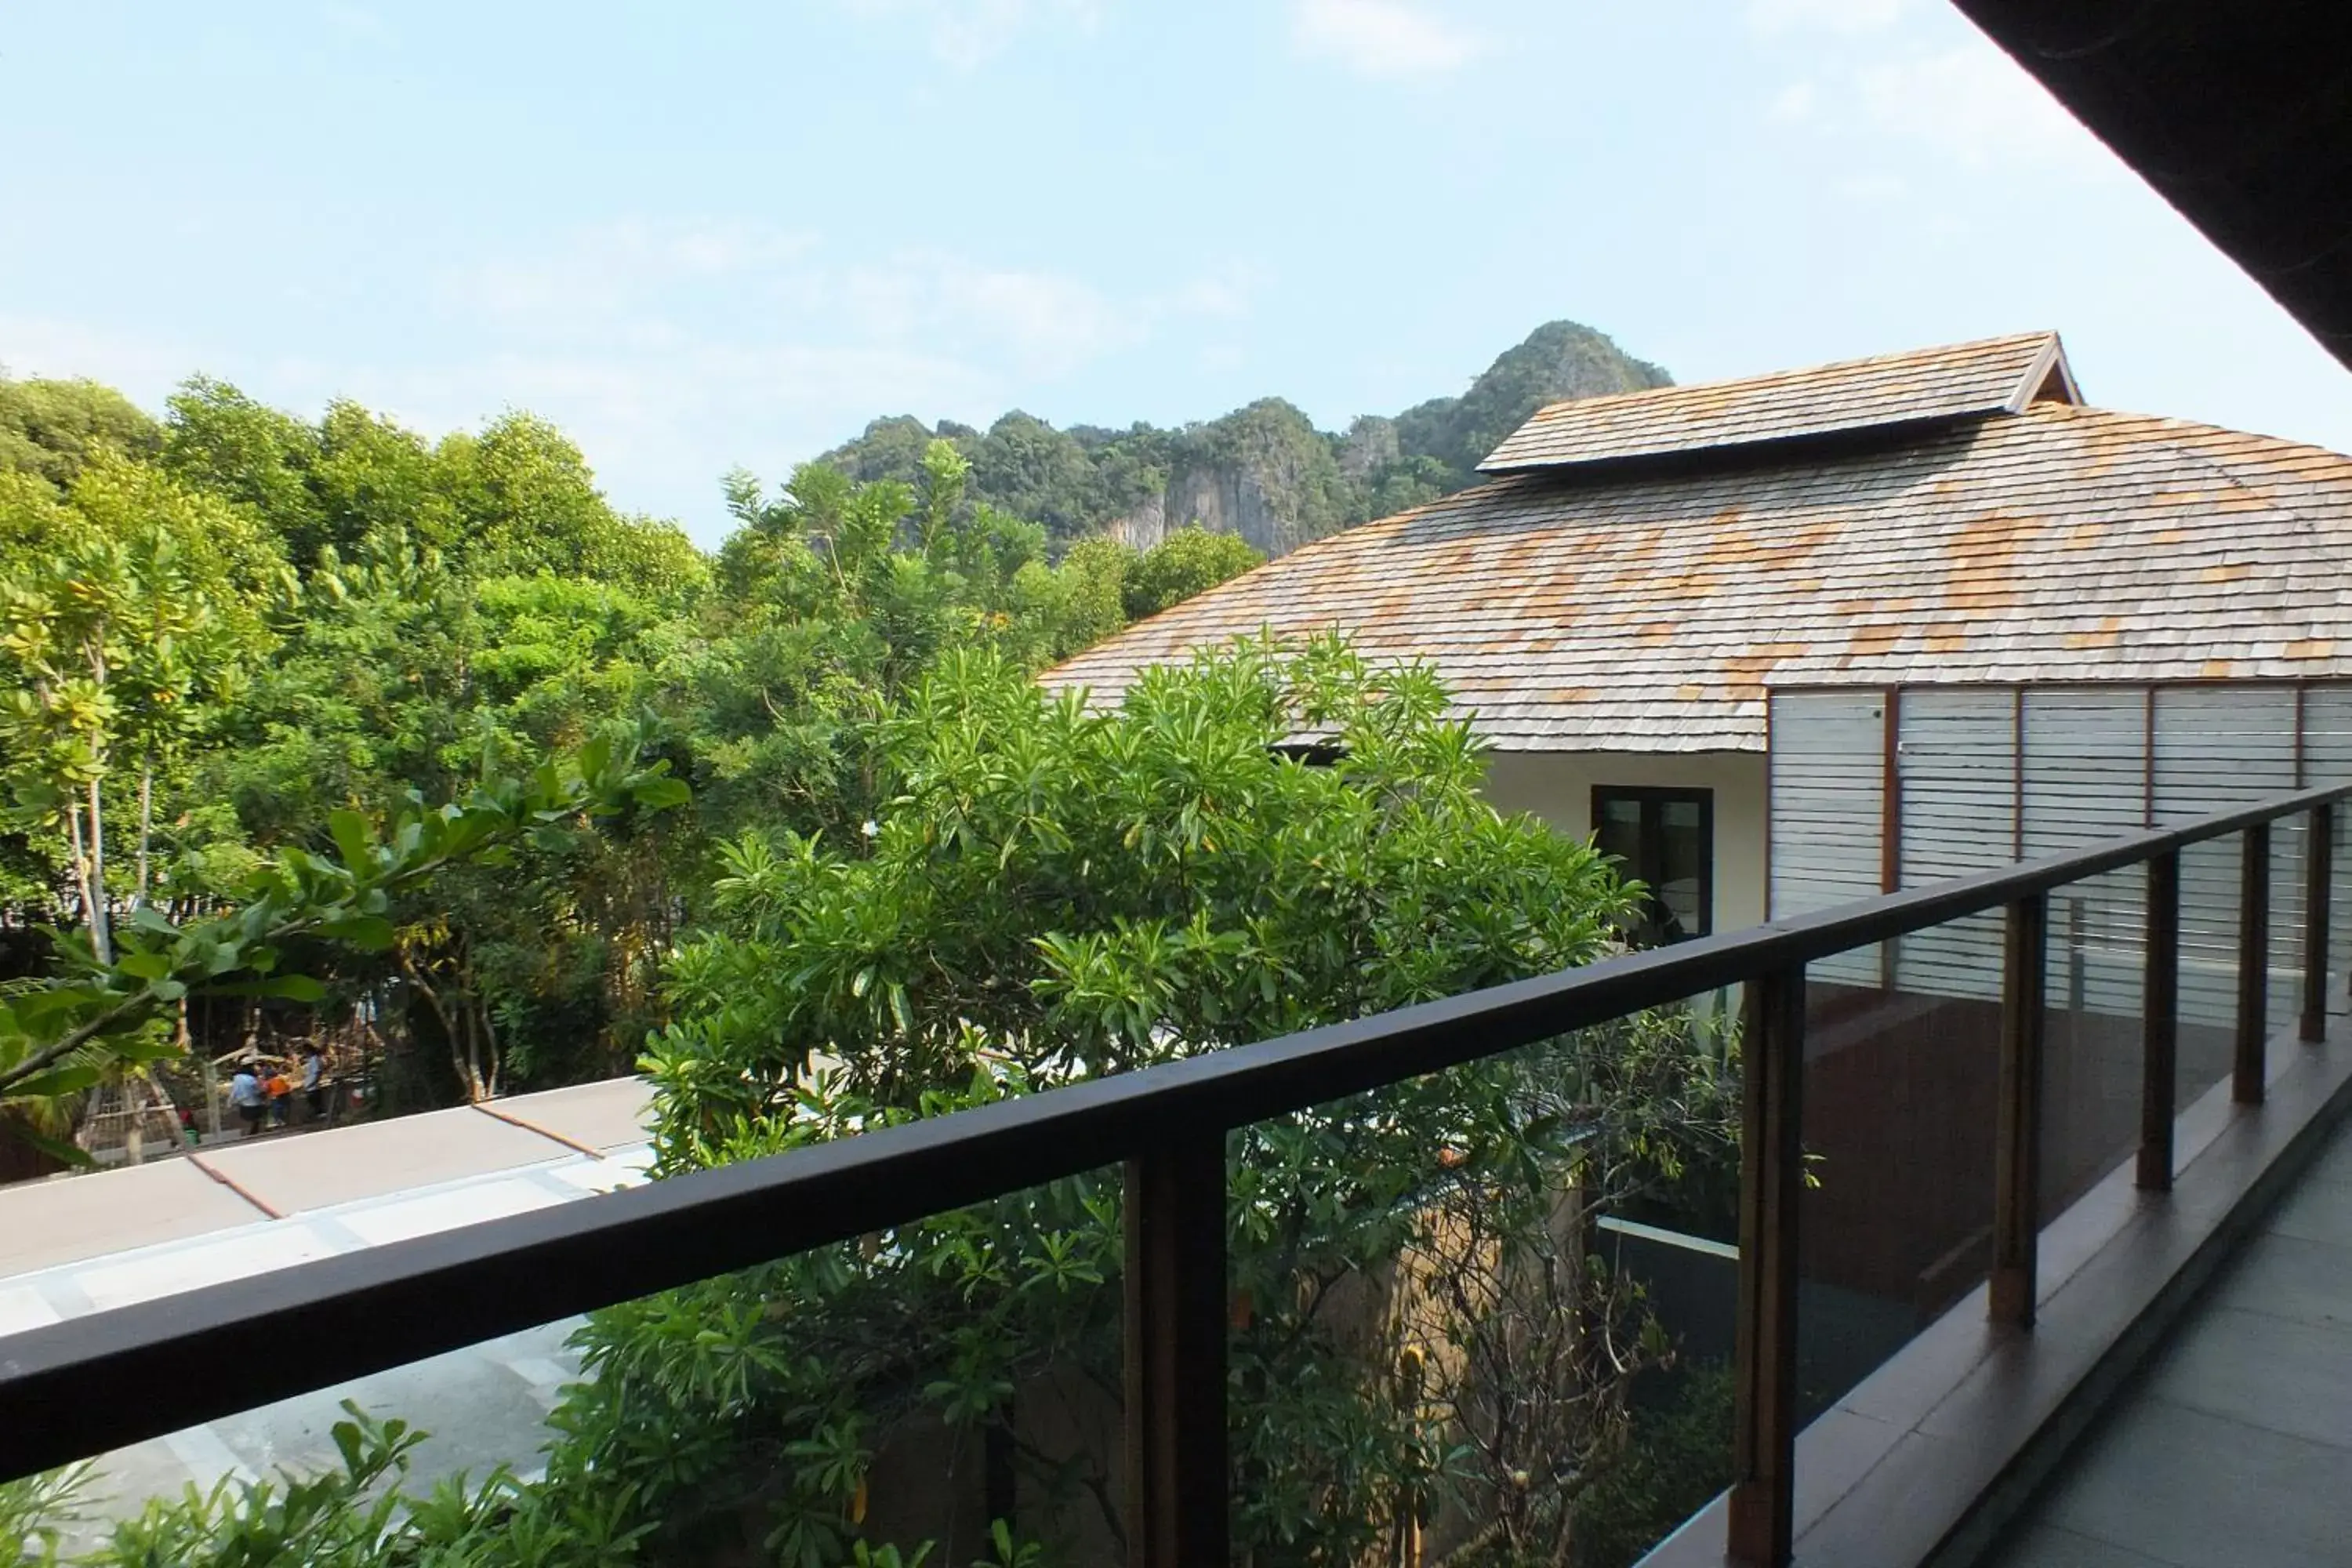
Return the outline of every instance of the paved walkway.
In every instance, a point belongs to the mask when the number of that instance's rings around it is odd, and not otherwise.
[[[0,1188],[0,1337],[88,1313],[471,1223],[582,1199],[645,1179],[646,1089],[637,1080],[617,1080],[499,1101],[491,1113],[466,1108],[284,1138],[263,1138],[132,1168]],[[98,1457],[93,1528],[192,1483],[206,1489],[222,1478],[314,1471],[336,1462],[331,1430],[348,1397],[377,1415],[399,1415],[433,1434],[416,1454],[415,1478],[424,1482],[462,1470],[478,1477],[499,1461],[528,1472],[540,1462],[547,1412],[578,1364],[564,1342],[578,1321],[571,1319],[234,1415]]]
[[[1987,1561],[1994,1568],[2274,1568],[2352,1565],[2352,1128],[2347,1128],[2235,1259],[2145,1374],[2030,1510],[2021,1531]]]

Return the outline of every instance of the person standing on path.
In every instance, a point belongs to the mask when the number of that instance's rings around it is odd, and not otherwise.
[[[240,1063],[230,1083],[229,1097],[243,1123],[245,1136],[252,1136],[260,1131],[267,1108],[267,1097],[251,1063]]]

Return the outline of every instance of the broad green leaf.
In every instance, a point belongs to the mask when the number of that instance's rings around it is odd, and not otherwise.
[[[103,1077],[103,1068],[95,1065],[75,1065],[53,1068],[20,1080],[7,1090],[11,1099],[41,1100],[79,1093],[98,1084]]]
[[[395,938],[395,930],[391,921],[381,915],[369,914],[352,916],[329,922],[320,928],[322,935],[366,951],[379,951],[391,947]]]
[[[359,812],[345,808],[330,812],[328,817],[330,832],[346,865],[355,868],[368,865],[373,860],[372,840],[368,822]]]

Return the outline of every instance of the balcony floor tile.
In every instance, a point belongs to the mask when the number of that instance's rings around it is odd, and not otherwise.
[[[2352,1493],[2352,1451],[2252,1426],[2145,1395],[2127,1405],[2040,1512],[2043,1521],[2187,1568],[2309,1568],[2310,1564],[2346,1562],[2344,1499]]]

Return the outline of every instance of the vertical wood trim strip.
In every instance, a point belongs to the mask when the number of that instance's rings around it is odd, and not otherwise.
[[[2305,787],[2305,713],[2308,682],[2298,681],[2294,688],[2293,778],[2295,790],[2300,791]]]
[[[1888,687],[1883,695],[1881,848],[1880,889],[1884,894],[1897,891],[1900,887],[1901,799],[1899,767],[1901,688]]]
[[[1797,1349],[1798,1219],[1801,1181],[1801,1107],[1806,973],[1801,966],[1765,973],[1750,980],[1744,1063],[1738,1276],[1734,1361],[1735,1388],[1734,1477],[1728,1502],[1727,1558],[1753,1568],[1780,1568],[1790,1561],[1793,1537],[1794,1444],[1797,1423]]]
[[[2047,900],[2035,894],[2009,906],[2006,929],[1997,1117],[1992,1269],[1990,1283],[1990,1318],[1997,1323],[2030,1330],[2034,1321],[2039,1231],[2039,1148],[2046,962]]]
[[[1126,1167],[1124,1315],[1126,1511],[1129,1568],[1190,1568],[1228,1558],[1226,1391],[1228,1308],[1225,1247],[1224,1133],[1214,1130],[1185,1135],[1129,1160]]]
[[[2023,859],[2024,837],[2025,765],[2024,693],[2022,687],[2012,688],[2012,860]]]
[[[2270,832],[2267,823],[2247,828],[2242,836],[2236,1022],[2232,1081],[2234,1100],[2241,1105],[2262,1105],[2265,1096],[2265,1070]]]
[[[2152,829],[2155,824],[2156,736],[2156,688],[2152,683],[2144,687],[2143,819],[2142,827]]]
[[[1768,921],[1774,917],[1774,865],[1777,858],[1777,848],[1773,823],[1774,777],[1774,701],[1769,690],[1765,698],[1765,742],[1763,820],[1766,853],[1763,872],[1764,917]]]
[[[2143,1018],[2143,1068],[2140,1141],[2136,1171],[2137,1186],[2154,1193],[2170,1191],[2173,1176],[2177,1065],[2180,862],[2178,850],[2155,856],[2147,864]]]
[[[1892,893],[1900,889],[1902,831],[1902,792],[1899,761],[1901,730],[1900,720],[1903,692],[1899,686],[1885,687],[1882,700],[1881,844],[1880,892]],[[1879,944],[1880,986],[1884,992],[1895,991],[1898,939],[1889,938]]]
[[[2311,811],[2306,834],[2304,926],[2304,975],[2299,1038],[2316,1045],[2325,1039],[2330,939],[2335,808],[2323,804]]]

